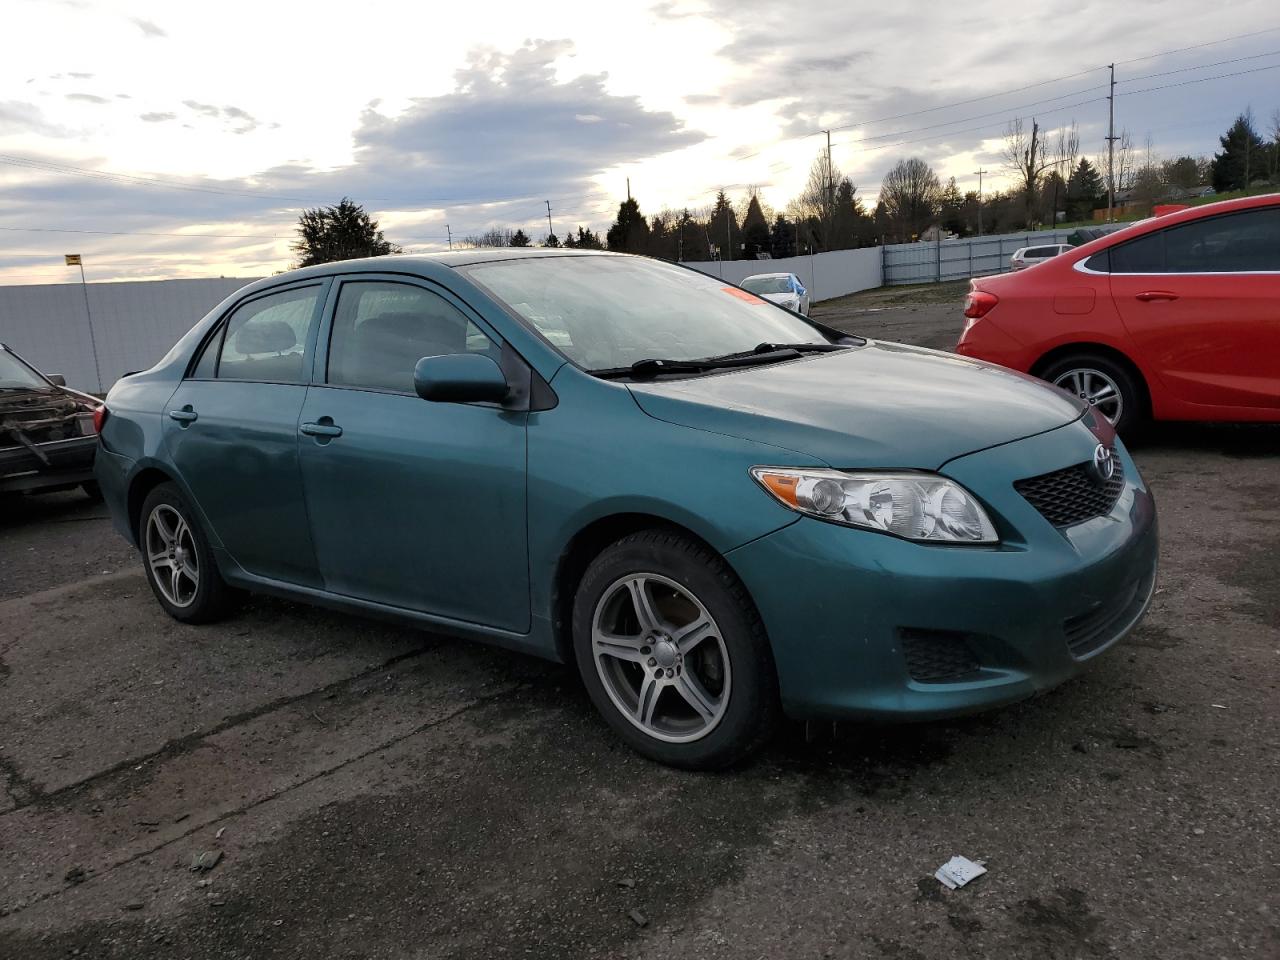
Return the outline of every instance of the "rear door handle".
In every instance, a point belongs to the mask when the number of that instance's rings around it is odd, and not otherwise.
[[[299,430],[303,434],[315,437],[330,438],[340,437],[343,432],[342,428],[331,422],[324,422],[330,418],[322,418],[322,422],[305,422],[300,425]]]
[[[178,422],[184,427],[198,419],[198,415],[189,404],[180,409],[175,409],[168,412],[169,417]]]
[[[1155,301],[1170,301],[1177,300],[1178,296],[1174,293],[1167,291],[1160,291],[1146,291],[1136,294],[1136,299],[1146,302]]]

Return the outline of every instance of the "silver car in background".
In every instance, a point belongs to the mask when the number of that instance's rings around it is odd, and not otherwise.
[[[746,290],[803,316],[808,316],[810,301],[809,295],[797,276],[791,273],[771,273],[748,276],[739,285]]]
[[[1057,256],[1073,247],[1069,244],[1051,244],[1021,248],[1015,251],[1010,260],[1011,270],[1016,272]]]

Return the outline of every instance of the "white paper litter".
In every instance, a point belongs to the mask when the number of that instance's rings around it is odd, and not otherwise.
[[[953,857],[936,871],[935,878],[949,888],[953,890],[963,886],[979,876],[987,872],[981,861],[975,862],[958,855]]]

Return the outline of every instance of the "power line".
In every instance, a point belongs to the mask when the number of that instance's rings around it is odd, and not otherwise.
[[[1245,39],[1276,32],[1280,32],[1280,26],[1273,27],[1189,46],[1129,59],[1116,61],[1116,65],[1121,65],[1143,61],[1226,43],[1236,40]]]
[[[1204,64],[1194,65],[1120,80],[1116,83],[1128,83],[1209,68],[1253,60],[1266,57],[1280,55],[1280,49],[1267,52]]]
[[[1274,64],[1235,72],[1171,83],[1135,90],[1125,91],[1118,95],[1129,96],[1198,83],[1245,75],[1269,70],[1280,69],[1280,64]]]
[[[1074,73],[1002,91],[998,93],[984,95],[916,111],[869,120],[856,121],[840,126],[831,128],[834,132],[897,119],[903,119],[941,110],[1005,96],[1092,73],[1106,67],[1094,67]],[[1065,94],[1064,97],[1074,94]]]

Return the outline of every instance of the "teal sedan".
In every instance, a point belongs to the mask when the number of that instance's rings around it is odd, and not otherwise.
[[[618,735],[643,755],[683,768],[722,768],[758,747],[781,717],[911,720],[949,716],[1014,702],[1066,680],[1138,623],[1154,594],[1157,542],[1155,503],[1120,439],[1087,403],[1030,377],[955,355],[847,336],[704,274],[652,259],[588,252],[481,249],[432,257],[402,256],[324,264],[254,282],[220,304],[149,370],[122,378],[107,395],[95,472],[118,530],[139,548],[154,597],[173,618],[195,624],[225,616],[247,590],[403,621],[575,665],[592,700]]]

